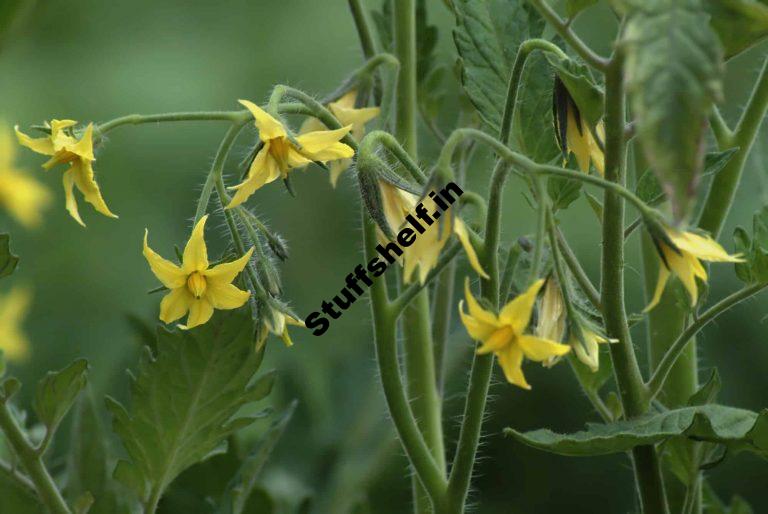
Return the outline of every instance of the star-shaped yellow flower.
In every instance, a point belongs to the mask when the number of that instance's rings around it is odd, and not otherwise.
[[[327,107],[343,126],[352,125],[351,135],[358,141],[362,140],[365,133],[365,125],[380,114],[380,108],[374,107],[356,108],[357,90],[350,90],[337,101],[329,103]],[[333,161],[329,167],[331,185],[335,187],[341,173],[348,169],[352,162],[351,158]],[[302,125],[300,132],[304,134],[312,131],[325,130],[325,125],[316,118],[309,116]]]
[[[697,278],[706,281],[708,277],[706,270],[700,261],[721,262],[744,262],[740,255],[729,255],[722,246],[710,237],[687,231],[679,231],[668,227],[665,231],[667,236],[676,248],[671,247],[661,239],[656,239],[656,245],[662,261],[659,270],[657,285],[652,300],[645,309],[646,312],[655,307],[660,301],[670,274],[676,275],[680,280],[690,295],[691,305],[696,305],[698,298]]]
[[[252,102],[241,100],[239,102],[252,113],[263,146],[254,158],[245,181],[231,188],[236,191],[227,209],[241,204],[257,190],[264,185],[280,178],[286,178],[290,169],[304,166],[312,162],[324,162],[350,158],[354,155],[353,148],[339,141],[353,129],[349,126],[334,130],[321,130],[299,135],[292,140],[289,136],[288,131],[282,124],[268,113]]]
[[[403,279],[407,283],[412,281],[414,273],[418,272],[419,283],[424,283],[429,273],[436,265],[442,250],[450,238],[452,234],[456,235],[463,247],[472,268],[483,278],[488,278],[487,274],[483,269],[474,248],[471,243],[468,231],[463,221],[458,216],[451,216],[446,211],[441,228],[436,219],[431,225],[427,226],[425,232],[418,235],[412,245],[406,249],[401,261],[404,267]],[[420,201],[418,196],[397,187],[384,181],[379,181],[383,212],[391,231],[396,235],[405,222],[405,218],[409,213],[413,213],[416,206]],[[433,199],[426,195],[421,201],[428,212],[432,213],[440,210]],[[379,242],[386,244],[388,238],[379,230],[378,235]]]
[[[28,357],[30,349],[30,342],[22,330],[21,324],[28,310],[31,299],[31,293],[25,289],[14,288],[6,295],[0,298],[0,335],[0,348],[8,361],[22,361]]]
[[[556,134],[559,145],[565,158],[569,152],[575,155],[580,170],[585,173],[589,173],[591,162],[600,175],[604,177],[604,153],[594,136],[586,120],[580,113],[578,107],[565,86],[556,78],[555,88],[554,103]],[[604,124],[600,120],[595,127],[594,131],[601,140],[605,142]]]
[[[186,325],[179,325],[186,330],[206,323],[212,316],[214,309],[234,309],[243,306],[250,296],[250,292],[241,290],[231,283],[247,264],[253,252],[253,248],[237,260],[209,268],[207,249],[204,237],[204,227],[208,216],[204,216],[196,225],[184,250],[181,267],[161,257],[148,247],[148,231],[145,231],[143,253],[155,275],[170,291],[161,301],[159,318],[166,323],[171,323],[189,313]]]
[[[481,344],[477,350],[478,354],[495,353],[507,379],[511,383],[525,389],[531,389],[523,374],[522,367],[524,357],[539,362],[567,354],[571,350],[569,346],[523,333],[529,325],[538,292],[544,283],[543,279],[536,282],[526,291],[505,305],[498,315],[483,308],[473,296],[467,279],[465,283],[465,295],[469,313],[464,312],[463,301],[458,305],[462,322],[470,336]]]
[[[39,225],[41,220],[41,212],[49,204],[51,199],[49,191],[39,183],[14,166],[15,146],[9,129],[4,126],[0,126],[0,203],[23,225],[29,228]]]
[[[67,210],[78,223],[85,226],[79,214],[78,207],[73,191],[73,187],[77,187],[88,203],[92,204],[97,211],[109,217],[118,218],[108,208],[102,196],[98,185],[95,180],[93,166],[95,160],[93,148],[93,125],[89,123],[79,141],[72,133],[72,129],[78,122],[71,120],[54,120],[49,123],[50,136],[41,138],[32,138],[19,131],[16,126],[16,133],[20,143],[38,153],[52,157],[42,167],[47,170],[59,164],[68,164],[69,168],[63,173],[63,183]]]

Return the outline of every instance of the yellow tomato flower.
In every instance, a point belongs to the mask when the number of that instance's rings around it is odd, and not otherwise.
[[[21,328],[21,324],[28,310],[31,299],[31,294],[27,289],[14,288],[6,295],[0,298],[0,335],[0,348],[8,361],[23,361],[29,356],[30,344],[28,339]]]
[[[357,97],[357,90],[351,90],[336,101],[328,104],[329,111],[336,117],[340,124],[345,126],[352,125],[351,133],[357,142],[362,139],[365,133],[365,124],[379,115],[380,109],[376,107],[355,108]],[[331,162],[329,167],[331,185],[335,187],[341,173],[348,169],[352,162],[351,158]],[[310,116],[303,124],[300,131],[303,134],[313,131],[326,130],[325,125],[316,118]]]
[[[42,167],[47,170],[59,164],[68,164],[69,168],[63,173],[63,183],[66,201],[65,206],[70,215],[81,225],[85,226],[79,214],[78,207],[73,191],[73,187],[77,187],[87,201],[99,212],[109,217],[118,218],[108,208],[102,196],[94,175],[93,164],[95,160],[93,149],[93,125],[89,123],[79,141],[72,135],[71,130],[78,122],[71,120],[53,120],[49,123],[50,136],[41,138],[32,138],[15,129],[20,144],[29,148],[38,153],[52,157]]]
[[[143,251],[153,273],[170,292],[161,300],[159,319],[166,323],[172,323],[188,313],[187,324],[179,327],[186,329],[202,325],[210,319],[215,309],[225,310],[238,308],[245,304],[251,292],[241,290],[231,283],[247,264],[253,252],[253,248],[237,260],[209,268],[207,249],[204,237],[204,228],[207,218],[206,214],[196,225],[184,250],[181,267],[165,259],[148,247],[148,229],[145,233]]]
[[[488,278],[487,273],[483,270],[469,236],[466,226],[459,217],[446,213],[441,227],[435,219],[431,225],[425,227],[425,232],[417,235],[413,244],[405,249],[401,262],[404,267],[403,279],[405,283],[410,283],[414,274],[418,269],[418,276],[420,283],[424,283],[430,271],[436,266],[440,253],[453,233],[456,235],[464,249],[470,264],[477,273],[484,278]],[[397,187],[384,181],[379,181],[383,212],[391,231],[396,234],[406,221],[405,217],[412,212],[420,201],[418,196]],[[429,213],[440,211],[434,201],[429,196],[425,196],[421,201]],[[388,238],[379,230],[378,237],[380,243],[386,244]]]
[[[227,208],[231,208],[241,204],[257,190],[264,185],[280,178],[286,178],[290,169],[304,166],[312,162],[323,162],[351,158],[354,154],[353,149],[340,141],[353,127],[348,126],[335,130],[321,130],[299,135],[294,139],[289,138],[288,131],[282,124],[268,113],[252,102],[241,100],[239,102],[252,113],[263,145],[255,157],[250,167],[247,178],[240,184],[231,188],[236,192]]]
[[[259,341],[257,343],[257,348],[261,348],[264,344],[267,338],[269,333],[274,334],[281,338],[286,346],[289,347],[293,345],[288,329],[288,325],[298,326],[307,328],[304,322],[273,308],[271,315],[264,318],[264,328],[261,333]]]
[[[662,262],[659,268],[657,285],[652,300],[645,309],[646,312],[655,307],[660,301],[670,274],[674,274],[679,278],[691,297],[691,305],[696,305],[698,298],[697,278],[706,281],[708,277],[706,270],[700,261],[721,262],[744,262],[740,255],[729,255],[722,246],[710,237],[686,231],[679,231],[668,227],[665,231],[669,239],[676,248],[671,247],[661,240],[657,239],[656,244]]]
[[[477,350],[478,354],[495,353],[508,381],[524,389],[531,389],[522,372],[522,365],[524,357],[534,361],[542,362],[568,353],[572,347],[524,333],[530,322],[537,295],[545,280],[538,280],[526,291],[505,305],[498,315],[483,308],[473,296],[467,279],[465,283],[465,295],[469,313],[464,312],[463,301],[458,305],[462,322],[470,336],[481,344]]]
[[[571,337],[570,345],[574,348],[575,355],[580,361],[590,368],[593,373],[598,371],[599,367],[599,344],[608,343],[617,343],[618,339],[609,339],[587,328],[582,327],[582,331],[583,341],[574,336]]]
[[[564,300],[561,293],[560,287],[555,277],[551,276],[545,283],[540,305],[540,311],[534,333],[540,338],[557,342],[561,342],[566,326],[566,310]],[[543,362],[544,366],[550,367],[561,360],[557,357],[553,357]]]
[[[604,177],[604,154],[599,144],[595,139],[587,121],[582,117],[576,104],[565,86],[557,79],[555,86],[555,115],[556,135],[564,157],[571,153],[575,155],[580,170],[585,173],[589,173],[591,162],[600,175]],[[604,122],[599,120],[594,131],[601,141],[605,142]]]
[[[0,203],[23,225],[29,228],[39,225],[41,220],[41,212],[50,202],[51,198],[48,190],[35,180],[14,166],[15,149],[10,130],[0,125]]]

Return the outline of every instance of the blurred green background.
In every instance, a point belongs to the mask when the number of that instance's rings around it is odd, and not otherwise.
[[[320,95],[333,89],[362,59],[345,0],[238,0],[203,2],[137,0],[125,2],[47,0],[38,3],[0,53],[0,120],[25,127],[53,117],[100,121],[126,114],[235,108],[237,98],[264,101],[274,83],[286,83]],[[33,343],[31,359],[10,368],[25,384],[20,402],[28,406],[34,382],[49,369],[60,368],[79,355],[90,359],[95,395],[126,396],[125,368],[134,367],[141,341],[127,320],[130,314],[154,324],[160,297],[145,294],[157,284],[140,252],[143,229],[149,227],[151,246],[168,257],[187,237],[197,195],[226,125],[216,122],[130,126],[115,130],[97,156],[97,176],[107,203],[120,219],[106,219],[80,200],[86,230],[65,215],[59,170],[43,173],[41,157],[20,149],[21,162],[53,191],[55,199],[40,230],[26,231],[3,214],[0,229],[12,233],[13,250],[22,258],[17,273],[1,287],[24,283],[34,289],[34,302],[25,327]],[[366,497],[373,513],[407,512],[410,489],[406,464],[386,414],[375,368],[367,301],[361,299],[320,339],[296,329],[293,349],[271,339],[267,364],[279,370],[280,382],[272,399],[278,408],[297,398],[300,405],[265,474],[266,485],[295,499],[311,494],[317,512],[336,512]],[[529,393],[496,380],[472,495],[475,513],[629,512],[634,510],[631,470],[625,457],[570,459],[540,453],[503,438],[502,427],[574,430],[595,419],[565,364],[547,372],[530,363],[525,370],[535,388]],[[361,260],[358,189],[348,173],[334,191],[322,170],[314,168],[295,177],[296,199],[277,183],[256,193],[250,203],[290,244],[291,256],[283,267],[285,294],[299,314],[307,314],[340,288],[345,275]],[[701,367],[705,371],[717,365],[725,385],[720,401],[756,410],[766,406],[768,350],[763,322],[766,297],[737,307],[701,337]],[[767,467],[750,456],[732,455],[709,475],[720,495],[743,494],[758,512],[768,511]],[[766,201],[766,138],[762,134],[754,150],[726,234],[735,223],[749,224],[752,212]],[[593,277],[599,260],[598,226],[586,203],[580,200],[565,217],[564,228]],[[455,319],[450,352],[457,362],[444,398],[450,446],[455,442],[470,343]],[[729,62],[725,114],[731,122],[738,115],[765,44]],[[519,182],[512,182],[506,197],[504,236],[508,242],[532,229],[531,216]],[[601,52],[608,52],[615,24],[603,7],[581,18],[575,28]],[[431,1],[430,19],[440,30],[439,58],[450,65],[456,59],[451,37],[452,18],[442,2]],[[630,307],[642,308],[639,245],[635,236],[628,251]],[[738,286],[731,266],[714,267],[711,294],[717,297]],[[212,249],[223,250],[223,220],[210,222],[207,236]],[[489,169],[481,162],[470,171],[474,188],[483,192]],[[428,166],[435,150],[425,130],[422,160]],[[247,153],[252,134],[240,138],[236,158]],[[637,327],[638,348],[644,349],[642,327]],[[457,101],[444,106],[455,111]]]

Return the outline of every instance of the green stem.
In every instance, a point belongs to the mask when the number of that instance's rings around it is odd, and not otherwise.
[[[437,280],[433,298],[434,309],[432,322],[433,330],[435,374],[438,393],[442,398],[444,387],[445,357],[445,351],[450,330],[453,310],[455,307],[453,302],[456,268],[456,261],[452,260],[440,274]]]
[[[405,309],[403,315],[403,325],[405,340],[405,356],[407,388],[417,422],[442,476],[445,472],[445,454],[442,425],[442,403],[437,390],[432,334],[430,324],[430,305],[428,291],[422,290]],[[393,23],[395,55],[401,65],[396,88],[395,136],[412,160],[418,160],[417,105],[416,10],[415,0],[394,0],[393,9],[394,16]],[[431,512],[430,505],[424,501],[424,496],[418,483],[414,481],[414,500],[416,513]]]
[[[559,228],[557,230],[557,246],[565,262],[582,291],[590,302],[598,311],[602,312],[602,306],[599,292],[595,287],[578,260],[573,250],[570,246]]]
[[[637,417],[645,413],[649,405],[642,376],[635,353],[627,320],[624,297],[624,202],[616,190],[607,189],[604,194],[601,301],[607,336],[618,339],[618,343],[609,345],[617,384],[625,416],[629,418]],[[613,58],[606,75],[605,119],[606,131],[605,176],[607,180],[623,186],[625,180],[626,150],[624,134],[625,116],[625,102],[623,88],[623,58],[618,52]],[[632,452],[634,470],[643,514],[665,514],[669,512],[658,456],[653,446],[638,446]]]
[[[751,285],[731,294],[708,309],[684,330],[670,347],[660,361],[647,385],[649,396],[651,400],[660,392],[672,368],[693,337],[707,325],[721,314],[743,301],[752,297],[768,287],[768,283]]]
[[[371,306],[374,324],[376,351],[380,377],[389,411],[403,447],[416,475],[436,505],[444,497],[446,484],[442,471],[433,457],[416,423],[400,374],[397,350],[395,315],[389,304],[385,283],[379,280],[374,282],[370,289]],[[363,225],[366,260],[373,259],[376,255],[376,233],[375,224],[368,216],[364,214]]]
[[[229,128],[219,146],[212,168],[207,177],[202,189],[197,205],[193,225],[194,226],[203,216],[206,213],[214,186],[216,177],[222,175],[227,156],[231,150],[239,134],[245,125],[246,121],[242,121],[234,122]]]
[[[423,284],[419,281],[408,285],[391,304],[391,308],[394,316],[398,317],[408,304],[423,290],[433,281],[434,277],[441,273],[453,260],[459,253],[462,249],[461,244],[457,242],[451,245],[448,249],[442,251],[440,256],[434,268],[430,271]]]
[[[376,46],[366,15],[365,10],[359,0],[348,0],[348,4],[353,18],[360,42],[364,57],[369,60],[377,53]]]
[[[742,174],[746,161],[768,107],[768,58],[766,58],[761,71],[750,98],[734,131],[733,136],[725,141],[727,147],[739,147],[738,151],[712,181],[699,222],[699,227],[711,233],[714,238],[718,237],[733,202]]]
[[[0,428],[5,434],[8,443],[18,457],[29,477],[40,500],[52,514],[71,514],[70,510],[57,488],[55,483],[42,461],[41,457],[25,436],[14,418],[5,402],[0,402]]]
[[[383,131],[372,131],[364,138],[366,149],[365,151],[373,151],[377,144],[383,147],[392,154],[409,173],[414,180],[420,185],[424,185],[428,179],[420,167],[405,148],[401,145],[395,137],[388,133]]]
[[[534,250],[528,278],[528,285],[532,284],[539,275],[542,261],[544,241],[547,227],[547,213],[548,207],[545,200],[546,195],[546,191],[543,184],[543,179],[540,177],[534,177],[534,184],[536,191],[536,195],[538,198],[536,234],[536,238],[534,244]]]
[[[559,16],[545,0],[529,0],[530,4],[547,20],[572,49],[586,62],[594,68],[606,73],[610,61],[598,55],[581,40],[571,29],[569,23],[563,20]]]
[[[234,111],[206,111],[165,113],[144,115],[134,114],[119,117],[95,126],[94,130],[96,140],[100,139],[109,132],[124,125],[135,125],[153,123],[194,121],[226,121],[232,123],[251,120],[252,116],[248,110],[238,110]],[[310,114],[307,109],[299,104],[279,104],[279,111],[284,114]]]

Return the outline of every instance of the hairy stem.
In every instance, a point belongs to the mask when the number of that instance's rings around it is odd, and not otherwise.
[[[52,514],[71,514],[70,510],[56,486],[54,481],[42,461],[41,456],[26,438],[10,411],[7,404],[3,401],[0,405],[0,428],[6,436],[6,440],[17,456],[29,476],[29,480],[33,485],[39,499]]]
[[[648,407],[647,394],[635,353],[627,320],[624,295],[624,201],[615,190],[607,189],[604,194],[601,301],[607,335],[618,340],[617,344],[610,345],[615,376],[625,416],[631,419],[644,414]],[[605,178],[623,187],[625,179],[626,151],[624,132],[625,119],[623,85],[623,60],[618,52],[613,58],[606,75],[605,119],[606,131]],[[658,454],[653,446],[638,446],[631,452],[638,493],[644,514],[669,514]]]

